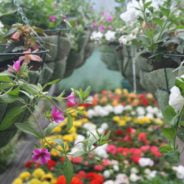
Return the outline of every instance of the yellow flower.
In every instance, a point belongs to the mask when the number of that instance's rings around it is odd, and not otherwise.
[[[125,126],[126,125],[126,121],[124,120],[120,120],[119,122],[118,120],[118,125],[121,126]]]
[[[45,174],[45,172],[40,168],[36,169],[33,173],[33,176],[36,178],[42,178]]]
[[[53,180],[53,176],[52,173],[48,173],[44,175],[42,179],[48,181],[52,181]]]
[[[26,180],[30,178],[31,174],[30,173],[25,171],[26,172],[22,172],[19,177],[20,178],[23,180]]]
[[[118,116],[114,116],[113,119],[113,121],[117,121],[116,122],[120,121],[121,118]]]
[[[73,142],[74,140],[74,136],[72,134],[68,134],[63,136],[63,140],[69,142]]]
[[[46,181],[42,181],[42,184],[50,184],[50,182]]]
[[[73,126],[69,131],[69,133],[76,133],[77,129]]]
[[[23,184],[23,181],[19,178],[18,178],[14,180],[12,184]]]
[[[162,120],[157,118],[158,119],[154,119],[155,124],[159,125],[163,125],[164,123]]]
[[[54,178],[51,182],[51,184],[56,184],[57,182],[56,178],[55,180]]]
[[[39,180],[34,178],[35,179],[31,179],[29,183],[30,184],[42,184],[43,182]]]
[[[135,119],[135,123],[140,124],[147,124],[151,123],[151,119],[148,117],[140,117]]]
[[[73,126],[77,127],[81,127],[83,123],[82,121],[78,120],[73,122]]]
[[[120,95],[122,94],[122,89],[118,88],[115,90],[115,94]]]
[[[62,127],[58,126],[56,127],[51,131],[54,133],[60,133],[62,129],[60,128]]]

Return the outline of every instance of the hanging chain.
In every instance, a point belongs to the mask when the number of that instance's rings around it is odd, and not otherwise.
[[[45,47],[43,45],[43,41],[42,39],[32,27],[31,27],[29,19],[27,18],[24,12],[22,7],[21,6],[21,0],[13,0],[14,5],[16,6],[17,12],[20,16],[24,24],[29,26],[33,34],[37,39],[37,41],[41,47],[45,49]]]

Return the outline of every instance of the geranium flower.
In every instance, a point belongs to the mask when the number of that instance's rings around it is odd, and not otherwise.
[[[44,165],[42,164],[46,164],[50,159],[50,154],[48,150],[44,148],[37,148],[39,149],[35,149],[34,148],[32,157],[33,161],[34,161],[38,163]]]
[[[66,179],[64,175],[63,175],[59,177],[58,178],[56,184],[67,184]],[[74,176],[72,179],[72,180],[70,184],[83,184],[83,183],[78,177]]]
[[[53,120],[54,121],[57,123],[62,122],[60,121],[64,121],[65,117],[64,119],[64,114],[61,110],[54,106],[52,109],[51,113],[51,117]]]
[[[12,66],[9,66],[8,71],[12,73],[16,73],[20,71],[21,67],[22,61],[18,60],[17,61],[16,60]]]
[[[19,59],[20,61],[24,61],[24,63],[28,64],[31,62],[29,61],[34,61],[41,62],[42,60],[43,59],[39,56],[35,54],[32,53],[35,53],[39,50],[36,50],[32,52],[31,53],[31,49],[26,50],[28,51],[23,52],[24,56],[20,56]]]
[[[68,107],[72,107],[76,105],[77,105],[77,100],[73,92],[68,96],[66,97],[67,101],[67,105]]]

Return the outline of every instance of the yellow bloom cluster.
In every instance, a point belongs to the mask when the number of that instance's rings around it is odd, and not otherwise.
[[[32,174],[31,173],[26,171],[21,173],[18,177],[18,178],[15,179],[12,184],[56,184],[56,178],[51,174],[53,173],[45,173],[41,168],[37,168],[39,169],[34,170]]]
[[[121,116],[123,117],[119,116],[114,116],[113,119],[114,122],[118,124],[118,126],[126,126],[128,122],[129,123],[133,123],[142,125],[146,124],[150,124],[151,123],[159,125],[163,125],[163,121],[161,119],[155,118],[150,118],[145,116],[143,117],[139,117],[135,118],[137,117]]]

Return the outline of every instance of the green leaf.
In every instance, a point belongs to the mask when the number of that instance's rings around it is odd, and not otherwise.
[[[66,127],[66,131],[65,129],[66,132],[70,130],[72,128],[73,124],[73,120],[72,116],[68,115],[68,117]]]
[[[67,157],[64,163],[64,168],[63,172],[67,182],[67,184],[70,184],[73,176],[74,175],[73,166],[71,162]]]
[[[1,131],[5,130],[10,127],[14,122],[15,124],[15,122],[19,117],[21,114],[22,113],[26,110],[26,107],[24,106],[20,107],[15,107],[8,111],[5,116],[3,120],[0,124],[0,129]]]
[[[37,138],[42,139],[43,138],[42,134],[38,131],[36,130],[38,129],[34,128],[32,124],[28,122],[24,122],[26,123],[16,123],[15,125],[18,129],[27,134],[29,134]]]
[[[171,145],[165,145],[161,147],[160,148],[160,152],[163,153],[168,153],[173,151],[173,147],[172,149]]]
[[[54,80],[45,84],[43,87],[43,89],[44,89],[54,84],[56,84],[60,82],[60,79],[55,79],[57,80]]]
[[[8,103],[12,103],[17,101],[21,101],[24,100],[18,97],[6,94],[2,94],[4,95],[0,95],[0,102],[10,104]]]
[[[11,75],[8,73],[3,72],[5,73],[0,73],[0,82],[11,82],[14,80],[11,79]]]
[[[167,107],[166,108],[164,112],[163,111],[164,120],[168,123],[170,123],[176,115],[176,113],[174,109],[170,106],[169,106]]]
[[[163,130],[163,135],[168,139],[170,139],[168,140],[173,142],[176,136],[176,129],[174,128],[166,128],[164,129]]]
[[[20,88],[18,87],[14,89],[9,91],[9,92],[6,93],[9,95],[14,96],[18,96],[20,92]]]

